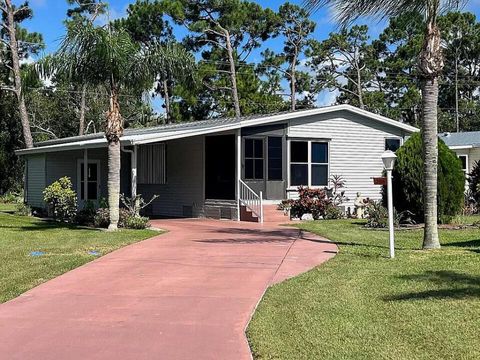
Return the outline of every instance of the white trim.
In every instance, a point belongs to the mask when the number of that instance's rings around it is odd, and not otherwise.
[[[456,150],[469,149],[475,148],[475,146],[473,145],[463,145],[461,146],[450,146],[448,147],[452,150]]]
[[[457,156],[460,160],[461,157],[465,157],[466,159],[466,169],[463,169],[462,167],[463,172],[464,170],[465,172],[466,177],[470,172],[469,165],[469,155],[467,154],[457,154]]]
[[[287,141],[287,163],[288,173],[287,192],[297,190],[299,186],[307,186],[314,189],[317,188],[323,188],[329,185],[331,162],[331,153],[330,155],[331,147],[331,141],[326,139],[304,138],[288,138]],[[298,185],[291,185],[291,164],[307,165],[308,184]],[[307,163],[301,162],[291,162],[291,141],[296,142],[306,142],[308,154],[307,155]],[[327,143],[327,155],[328,159],[327,163],[312,163],[312,143]],[[313,165],[327,165],[327,184],[323,185],[312,185],[312,171]]]
[[[235,130],[245,127],[262,125],[272,123],[286,121],[299,118],[342,111],[347,111],[351,113],[367,117],[371,119],[406,131],[410,133],[419,132],[417,128],[355,107],[350,105],[337,105],[333,106],[302,111],[273,115],[221,125],[213,125],[206,129],[178,129],[172,128],[171,131],[162,131],[162,133],[154,134],[126,135],[121,139],[123,145],[136,145],[167,141],[176,139]],[[107,147],[107,142],[105,138],[100,139],[73,141],[69,143],[42,146],[30,149],[17,150],[15,154],[20,155],[66,150],[81,149],[87,147]]]

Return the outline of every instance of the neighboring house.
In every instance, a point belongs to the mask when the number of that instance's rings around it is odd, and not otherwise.
[[[439,136],[445,143],[449,148],[455,152],[462,162],[462,168],[466,175],[470,173],[473,168],[475,163],[480,160],[480,131],[474,131],[470,132],[444,133]]]
[[[154,194],[159,195],[149,210],[149,215],[172,217],[208,217],[237,219],[248,210],[259,218],[262,212],[260,192],[265,203],[273,203],[296,196],[297,187],[301,185],[322,188],[329,185],[330,175],[342,175],[346,181],[346,194],[350,201],[345,205],[352,207],[357,192],[372,199],[381,199],[381,188],[373,183],[372,177],[381,176],[383,169],[381,155],[387,149],[396,150],[408,136],[419,129],[348,105],[340,105],[302,111],[229,119],[217,119],[168,125],[144,129],[127,129],[122,139],[121,192],[127,195],[138,193],[148,200]],[[37,143],[34,148],[16,151],[26,159],[26,202],[33,207],[44,207],[42,192],[46,186],[64,175],[72,179],[81,205],[85,198],[94,201],[107,197],[107,143],[102,133]]]

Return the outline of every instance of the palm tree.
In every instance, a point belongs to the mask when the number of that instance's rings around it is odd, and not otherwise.
[[[438,157],[437,111],[439,86],[438,79],[442,72],[444,64],[441,46],[441,35],[437,20],[441,13],[458,8],[460,4],[467,0],[329,0],[305,0],[305,5],[310,11],[325,5],[334,9],[341,24],[346,25],[362,16],[373,16],[379,18],[386,18],[395,17],[407,13],[417,12],[425,15],[425,36],[422,50],[419,56],[418,66],[420,75],[422,79],[422,131],[424,159],[424,195],[425,221],[423,248],[428,249],[440,248],[438,232],[437,207],[437,179]]]
[[[91,22],[79,19],[67,23],[67,32],[58,51],[55,55],[44,62],[43,67],[45,75],[57,73],[66,74],[68,78],[73,80],[81,78],[88,84],[96,86],[104,86],[109,94],[109,107],[106,117],[106,123],[105,136],[108,142],[108,198],[110,217],[109,230],[117,230],[119,215],[120,161],[120,140],[124,129],[119,100],[123,90],[147,91],[153,88],[155,77],[163,68],[168,68],[180,74],[192,72],[195,65],[194,57],[180,47],[153,45],[146,47],[133,41],[128,33],[123,29],[109,24],[99,27],[94,26]]]

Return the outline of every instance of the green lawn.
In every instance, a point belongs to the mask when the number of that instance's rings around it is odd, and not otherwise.
[[[12,204],[8,203],[7,204],[3,203],[0,203],[0,212],[14,212],[16,210],[17,206],[16,204]]]
[[[157,235],[159,232],[148,230],[124,230],[113,233],[91,229],[70,227],[43,221],[30,217],[15,216],[4,212],[11,210],[9,206],[1,205],[0,210],[0,303],[7,301],[36,286],[48,280],[95,259],[99,255],[91,255],[88,251],[94,251],[102,255],[129,244]],[[30,254],[37,251],[44,252],[44,255],[35,257]]]
[[[388,259],[388,231],[366,229],[358,220],[305,222],[299,225],[303,229],[322,235],[338,243],[341,251],[334,259],[307,273],[271,288],[259,306],[247,332],[256,359],[480,359],[480,229],[441,230],[442,250],[427,252],[421,250],[422,230],[403,230],[396,233],[397,258],[393,260]]]

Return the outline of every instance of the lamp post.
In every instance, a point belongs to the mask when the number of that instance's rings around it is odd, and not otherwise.
[[[389,240],[390,254],[390,258],[395,258],[394,237],[394,221],[393,217],[394,215],[393,204],[392,181],[392,172],[396,158],[395,152],[388,150],[383,153],[381,157],[383,162],[384,167],[387,173],[387,187],[388,205],[389,227]]]

